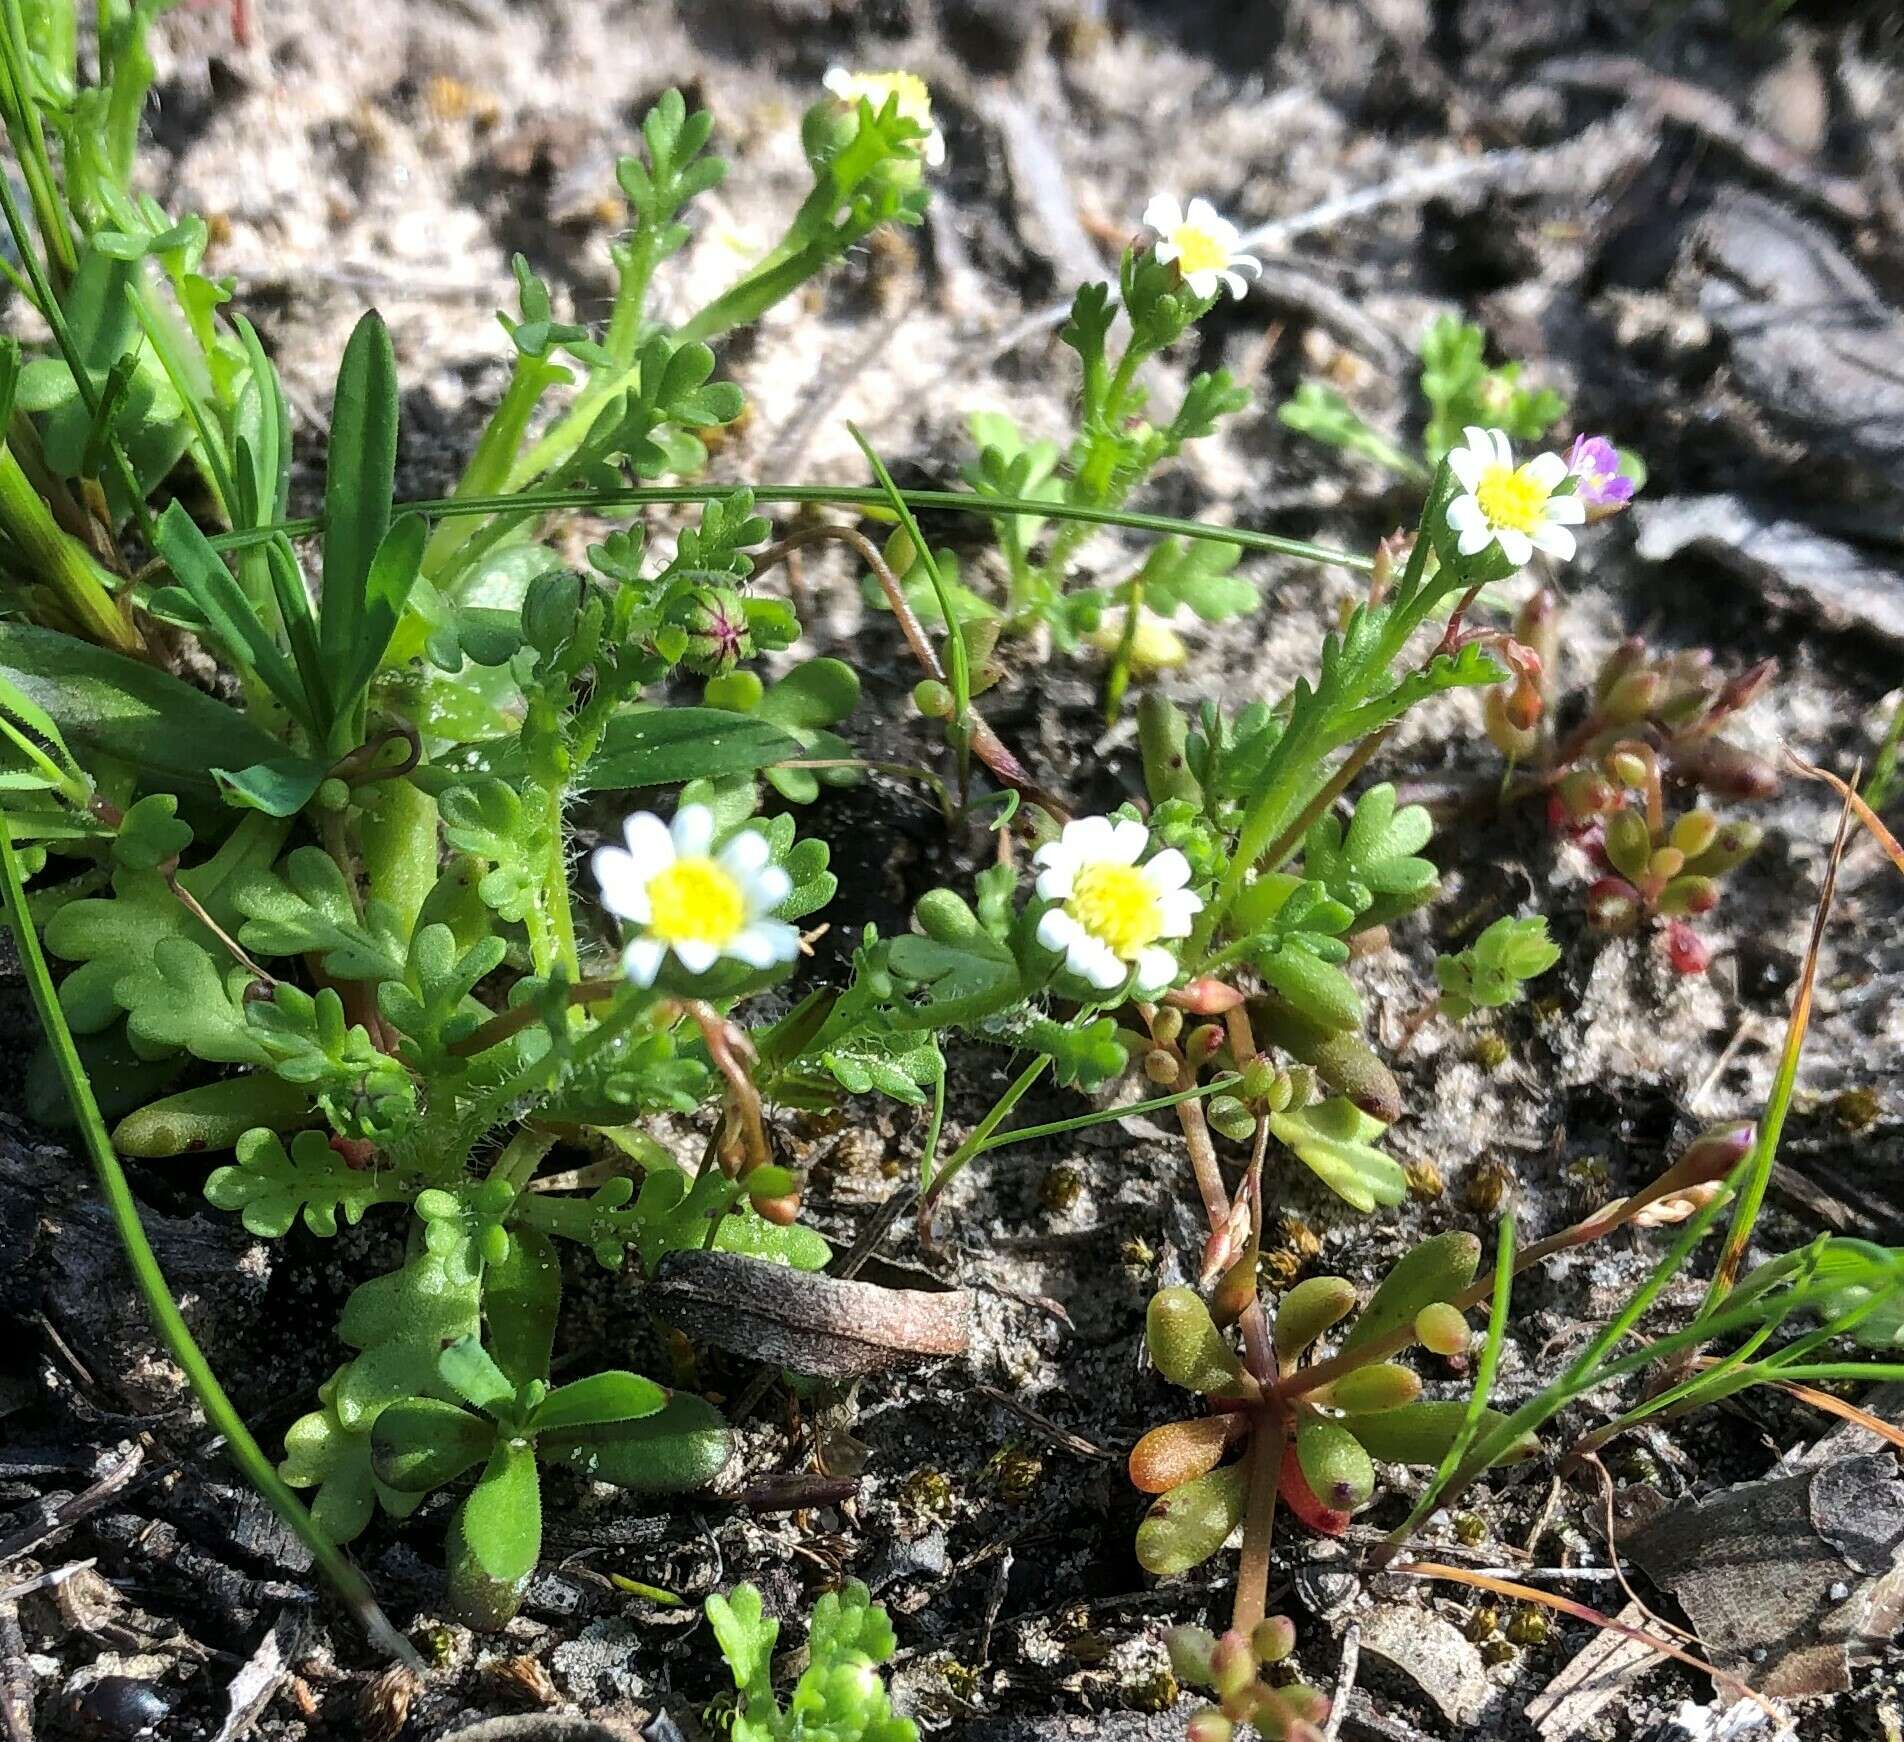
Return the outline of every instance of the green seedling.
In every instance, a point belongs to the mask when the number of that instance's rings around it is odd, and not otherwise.
[[[892,1656],[896,1643],[884,1607],[871,1602],[866,1585],[849,1579],[840,1591],[826,1593],[815,1604],[808,1628],[806,1664],[784,1707],[773,1690],[773,1654],[781,1624],[765,1615],[760,1591],[749,1583],[707,1599],[704,1607],[739,1696],[731,1731],[737,1742],[794,1742],[800,1738],[825,1738],[832,1742],[918,1742],[914,1722],[894,1713],[878,1667]]]

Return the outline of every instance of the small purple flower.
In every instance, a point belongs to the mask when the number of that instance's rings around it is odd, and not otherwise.
[[[1568,470],[1578,481],[1578,494],[1589,505],[1606,508],[1622,506],[1632,498],[1635,489],[1634,480],[1621,474],[1620,455],[1605,437],[1582,435],[1575,438],[1568,456]]]

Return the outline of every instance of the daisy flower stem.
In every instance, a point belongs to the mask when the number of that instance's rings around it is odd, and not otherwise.
[[[532,1026],[539,1020],[539,1013],[533,1003],[525,1003],[498,1015],[447,1049],[452,1056],[465,1058],[478,1055]],[[611,1000],[627,983],[623,976],[616,976],[581,981],[570,987],[568,997],[572,1007]]]
[[[1032,1061],[1008,1087],[993,1107],[941,1167],[922,1181],[919,1214],[922,1222],[928,1221],[939,1196],[963,1168],[982,1151],[987,1140],[1044,1073],[1052,1061],[1048,1055],[1042,1055]],[[1087,1020],[1091,1011],[1080,1011],[1078,1021]]]

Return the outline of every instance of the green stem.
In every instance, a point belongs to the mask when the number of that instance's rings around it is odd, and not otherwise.
[[[222,1388],[183,1318],[144,1230],[131,1188],[111,1144],[88,1078],[57,998],[36,931],[25,917],[24,892],[9,819],[0,812],[0,872],[12,925],[36,1009],[119,1239],[156,1329],[187,1379],[209,1423],[224,1438],[228,1454],[257,1491],[304,1544],[374,1645],[419,1672],[423,1667],[415,1651],[384,1616],[362,1574],[323,1533],[256,1442],[244,1420]]]
[[[394,505],[435,518],[454,515],[533,514],[567,509],[604,510],[726,500],[745,489],[757,501],[890,509],[888,494],[880,487],[737,482],[718,485],[636,486],[610,490],[576,487],[504,495],[413,499]],[[1020,515],[1120,527],[1161,536],[1181,536],[1363,572],[1373,569],[1373,558],[1304,540],[1231,526],[1139,512],[1023,498],[983,496],[974,491],[902,490],[898,493],[910,508],[977,514],[993,518]],[[323,532],[321,517],[303,517],[217,535],[210,540],[214,548],[228,550],[263,542],[279,534],[297,538]]]
[[[0,523],[26,559],[28,571],[49,588],[68,617],[90,638],[117,651],[136,655],[143,651],[142,643],[119,609],[107,583],[107,574],[80,542],[59,526],[27,477],[10,447],[0,447]]]
[[[928,1217],[932,1207],[944,1190],[963,1168],[982,1151],[993,1132],[1043,1074],[1052,1061],[1048,1055],[1040,1055],[1020,1073],[994,1106],[935,1174],[923,1179],[919,1210],[922,1218]]]
[[[1897,782],[1900,748],[1904,743],[1904,695],[1900,695],[1899,703],[1893,711],[1890,723],[1872,766],[1861,795],[1873,810],[1882,810],[1887,803]]]
[[[457,499],[494,494],[505,487],[534,413],[548,387],[567,373],[548,359],[518,355],[500,402],[486,424],[453,494]],[[421,571],[424,577],[433,580],[443,572],[475,529],[468,521],[443,519],[436,527],[426,549]]]

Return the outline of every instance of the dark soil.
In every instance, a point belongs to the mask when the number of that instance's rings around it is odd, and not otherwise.
[[[950,154],[927,228],[876,247],[723,351],[753,410],[717,476],[861,481],[849,417],[914,481],[955,482],[970,410],[1003,407],[1034,434],[1062,433],[1074,374],[1052,327],[1021,324],[1112,257],[1156,188],[1206,193],[1243,224],[1295,219],[1267,289],[1220,313],[1166,375],[1225,365],[1253,383],[1259,403],[1153,487],[1143,504],[1366,548],[1414,511],[1408,490],[1285,429],[1273,409],[1304,378],[1330,379],[1382,428],[1415,434],[1412,345],[1436,311],[1461,310],[1652,468],[1645,509],[1596,533],[1567,574],[1566,672],[1577,686],[1623,634],[1782,666],[1741,736],[1842,770],[1871,755],[1900,677],[1904,452],[1904,41],[1889,7],[1474,0],[1219,5],[783,0],[409,0],[347,7],[279,0],[235,43],[228,7],[191,6],[162,22],[149,179],[171,208],[202,212],[297,406],[309,488],[342,337],[366,303],[390,319],[407,390],[403,493],[447,489],[504,377],[495,308],[520,248],[582,318],[606,309],[614,160],[649,100],[671,83],[713,108],[731,170],[659,293],[686,310],[777,232],[803,186],[795,123],[829,64],[913,67],[932,83]],[[306,1557],[232,1481],[143,1319],[81,1165],[46,1130],[0,1127],[0,1553],[0,1709],[20,1734],[212,1736],[235,1672],[277,1626],[292,1670],[254,1734],[425,1737],[511,1710],[667,1714],[689,1734],[725,1682],[697,1602],[745,1577],[787,1618],[845,1573],[865,1578],[896,1619],[900,1699],[928,1731],[998,1738],[1177,1734],[1162,1628],[1224,1614],[1228,1560],[1159,1586],[1135,1566],[1128,1445],[1181,1404],[1141,1361],[1144,1301],[1195,1263],[1203,1235],[1179,1140],[1139,1117],[976,1165],[946,1199],[934,1252],[901,1225],[888,1248],[978,1291],[969,1360],[796,1400],[776,1388],[745,1423],[735,1482],[864,1464],[854,1500],[765,1515],[714,1497],[668,1509],[551,1483],[546,1567],[500,1639],[440,1624],[441,1503],[356,1545],[386,1609],[436,1662],[420,1687],[397,1686],[313,1586]],[[1427,1022],[1399,1064],[1409,1107],[1387,1142],[1445,1182],[1395,1213],[1356,1217],[1289,1161],[1273,1180],[1287,1275],[1330,1269],[1366,1283],[1423,1231],[1487,1227],[1505,1189],[1532,1238],[1643,1182],[1701,1124],[1762,1105],[1837,812],[1829,791],[1797,780],[1754,811],[1769,839],[1706,923],[1711,971],[1676,977],[1653,939],[1603,940],[1580,917],[1588,863],[1528,809],[1437,837],[1445,894],[1357,969],[1377,1031],[1394,1039],[1427,999],[1431,955],[1504,911],[1547,911],[1566,955],[1534,999],[1490,1026]],[[1904,1244],[1904,883],[1864,841],[1847,855],[1764,1249],[1779,1252],[1829,1229]],[[269,1446],[341,1355],[328,1330],[343,1294],[389,1254],[390,1228],[261,1246],[201,1202],[199,1166],[136,1173],[159,1255],[215,1365]],[[832,793],[802,823],[833,842],[843,911],[895,928],[920,890],[983,863],[984,832],[952,840],[915,789]],[[1094,671],[1019,655],[988,711],[1042,781],[1096,806],[1138,790],[1130,731],[1102,732]],[[1757,1393],[1615,1447],[1613,1477],[1678,1499],[1759,1477],[1832,1424],[1791,1398]],[[1612,1612],[1600,1489],[1532,1467],[1474,1497],[1475,1553],[1439,1518],[1426,1540],[1474,1565],[1589,1566],[1602,1576],[1550,1587]],[[1344,576],[1251,558],[1270,603],[1253,619],[1194,633],[1183,697],[1280,695],[1353,589]],[[1659,1249],[1640,1235],[1553,1265],[1521,1286],[1498,1393],[1512,1405],[1542,1386],[1630,1291]],[[1470,1623],[1472,1591],[1342,1577],[1345,1550],[1284,1530],[1277,1561],[1306,1679],[1333,1686],[1346,1626],[1402,1605]],[[811,1169],[808,1216],[843,1248],[916,1163],[922,1121],[869,1104],[828,1133],[787,1120],[778,1139]],[[914,673],[844,566],[815,561],[807,647],[859,663],[868,701],[848,731],[882,756],[934,754],[905,700]],[[1473,705],[1453,700],[1410,722],[1377,771],[1434,794],[1499,780]],[[1568,1620],[1489,1650],[1482,1734],[1536,1735],[1527,1705],[1595,1633]],[[575,1270],[566,1349],[669,1372],[633,1284]],[[1649,557],[1690,498],[1727,495],[1790,535],[1777,558],[1745,562],[1712,540]],[[1345,1736],[1441,1736],[1451,1726],[1420,1685],[1365,1656]],[[1803,1735],[1897,1734],[1896,1655],[1795,1712]],[[1672,1665],[1638,1679],[1574,1734],[1641,1737],[1713,1686]],[[958,1058],[952,1126],[977,1118],[1006,1081],[1006,1059]],[[754,1377],[744,1363],[705,1356],[692,1382],[731,1401]],[[78,1518],[58,1510],[136,1452],[138,1473]],[[1408,1510],[1401,1473],[1358,1524],[1383,1531]],[[1556,1425],[1555,1450],[1618,1407],[1607,1395]],[[609,1572],[684,1594],[673,1611],[615,1590]],[[1834,288],[1829,316],[1787,294],[1811,272]],[[1310,223],[1325,201],[1386,187],[1364,210]],[[1125,548],[1107,536],[1087,556],[1114,579]],[[61,1585],[14,1598],[9,1587],[79,1564]],[[1075,1105],[1057,1092],[1026,1103],[1029,1121]],[[970,526],[944,529],[989,574]]]

